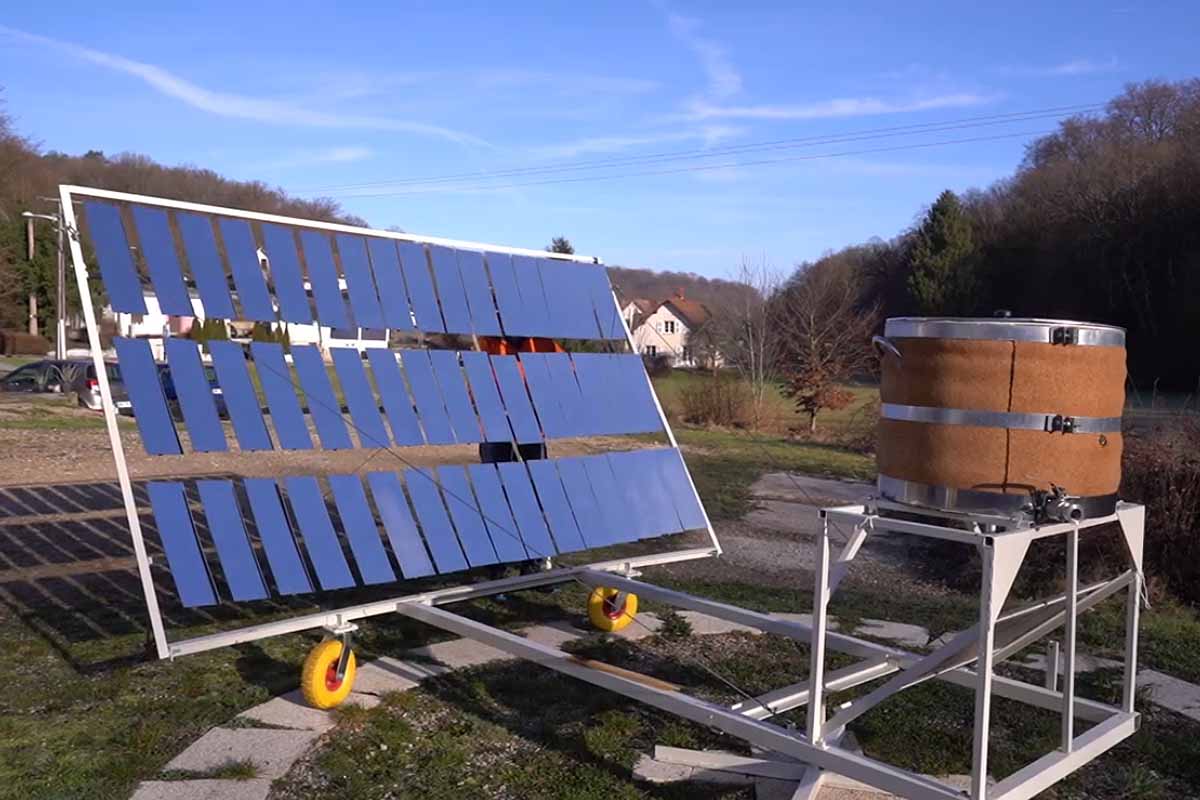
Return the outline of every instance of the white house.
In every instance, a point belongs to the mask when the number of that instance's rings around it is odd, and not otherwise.
[[[711,313],[704,304],[685,298],[682,292],[678,292],[672,298],[659,302],[643,315],[636,313],[640,311],[639,300],[629,301],[621,312],[633,311],[632,319],[638,320],[632,329],[634,345],[638,353],[651,356],[666,355],[674,367],[705,367],[713,365],[705,353],[697,353],[695,348],[689,345],[689,337],[709,320]],[[721,359],[716,356],[718,366]]]

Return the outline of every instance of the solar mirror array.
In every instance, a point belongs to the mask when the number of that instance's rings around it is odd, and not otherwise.
[[[161,314],[311,331],[357,329],[382,332],[384,346],[363,348],[213,339],[205,343],[167,334],[158,361],[151,339],[115,337],[113,345],[142,446],[149,455],[187,459],[196,453],[388,449],[395,459],[373,459],[362,474],[289,474],[272,477],[153,480],[146,485],[155,525],[178,598],[187,607],[342,589],[530,560],[710,527],[678,449],[625,438],[622,451],[522,461],[411,467],[405,447],[490,443],[543,444],[565,438],[666,433],[674,446],[639,355],[625,351],[628,337],[602,265],[483,245],[453,246],[390,233],[64,186],[64,201],[81,200],[80,234],[91,247],[106,300],[116,314]],[[586,350],[495,355],[474,348],[480,337],[533,337],[586,343]],[[90,278],[79,236],[72,236],[78,279]],[[113,437],[119,473],[127,471],[120,439]],[[95,314],[86,305],[90,334],[97,336]],[[135,539],[141,527],[130,513]]]

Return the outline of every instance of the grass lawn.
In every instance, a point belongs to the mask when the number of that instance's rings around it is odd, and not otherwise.
[[[171,758],[214,725],[226,724],[242,710],[297,686],[300,661],[319,637],[316,633],[289,635],[162,663],[146,659],[139,598],[90,585],[90,601],[61,581],[45,606],[32,611],[10,600],[22,587],[0,585],[0,669],[9,688],[0,701],[0,798],[125,799],[137,782],[155,776]],[[740,746],[709,731],[526,663],[516,663],[453,673],[403,695],[389,696],[378,709],[341,711],[342,726],[273,792],[276,800],[306,798],[329,792],[356,798],[438,798],[445,797],[750,799],[751,790],[691,784],[657,788],[632,781],[630,770],[636,758],[657,743],[691,747]],[[734,635],[691,639],[662,637],[636,647],[596,635],[573,645],[579,652],[683,684],[703,697],[732,700],[728,689],[699,666],[705,663],[755,693],[798,679],[808,670],[804,646],[775,637]],[[832,446],[730,432],[682,429],[677,432],[705,503],[716,520],[736,519],[750,507],[749,485],[764,471],[795,470],[832,476],[871,478],[872,459]],[[1195,796],[1200,783],[1200,725],[1145,705],[1148,716],[1139,735],[1048,796],[1056,798],[1163,798]],[[862,718],[854,730],[869,753],[935,772],[962,772],[969,754],[970,693],[932,682]],[[834,605],[843,622],[863,617],[912,618],[940,631],[962,628],[974,621],[974,606],[959,593],[913,599],[887,585],[865,586],[847,580]],[[1200,619],[1189,609],[1164,603],[1143,615],[1144,663],[1183,678],[1200,682]],[[812,607],[806,583],[785,589],[677,565],[646,576],[664,585],[762,610],[803,611]],[[505,602],[485,599],[457,610],[502,626],[583,615],[584,591],[575,585],[552,593],[524,592]],[[1000,703],[996,713],[1003,730],[992,756],[1003,770],[1054,745],[1055,717]],[[379,616],[363,626],[355,645],[363,660],[424,644],[442,635],[404,620]],[[1120,609],[1111,603],[1084,618],[1083,639],[1093,651],[1119,648]],[[182,638],[229,626],[234,612],[225,606],[172,636]],[[239,625],[297,612],[270,605]],[[1113,676],[1090,678],[1097,693],[1116,691]],[[222,775],[250,777],[244,764],[234,763]],[[910,736],[912,720],[922,725],[920,737]]]

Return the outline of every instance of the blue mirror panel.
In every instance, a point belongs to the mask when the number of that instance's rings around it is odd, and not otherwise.
[[[455,438],[442,397],[433,373],[428,351],[418,350],[406,350],[401,353],[401,357],[418,413],[418,417],[424,431],[426,442],[430,444],[454,444]]]
[[[419,533],[398,475],[393,472],[373,472],[367,474],[367,480],[394,555],[399,563],[403,576],[410,579],[434,574],[434,568]]]
[[[285,360],[282,344],[255,342],[250,345],[256,372],[266,398],[272,424],[281,447],[288,449],[311,449],[313,445],[304,417],[289,368]]]
[[[206,318],[233,319],[236,315],[229,292],[228,282],[218,251],[210,216],[176,211],[176,219],[184,247],[185,255],[198,291]]]
[[[241,511],[234,493],[232,482],[223,480],[199,480],[197,486],[203,507],[209,534],[214,542],[225,579],[234,600],[241,601],[266,599],[268,595],[243,524]]]
[[[625,542],[634,541],[638,538],[636,527],[628,520],[632,509],[621,502],[625,494],[624,487],[619,487],[607,459],[603,455],[581,459],[599,508],[602,520],[609,539],[615,542]]]
[[[375,396],[365,372],[362,357],[356,348],[330,348],[333,363],[361,446],[367,448],[385,448],[391,445],[379,408],[379,402]]]
[[[501,333],[492,292],[481,254],[477,252],[459,250],[458,254],[458,265],[467,298],[474,334],[482,336],[499,336]]]
[[[467,468],[491,540],[500,562],[505,563],[526,560],[528,556],[508,504],[496,467],[492,464],[470,464]]]
[[[342,294],[328,235],[314,230],[300,230],[301,244],[316,305],[317,315],[321,324],[334,328],[350,328],[351,323]]]
[[[641,476],[632,469],[634,465],[627,462],[622,453],[610,453],[603,457],[612,475],[616,494],[608,495],[597,490],[601,497],[611,497],[615,499],[614,507],[622,509],[627,539],[638,540],[655,535],[652,509],[647,504],[647,494]],[[602,468],[597,467],[590,469],[595,486],[595,475]]]
[[[349,475],[332,475],[328,478],[342,525],[364,584],[374,584],[394,581],[396,577],[391,567],[378,530],[374,515],[370,508],[360,479],[357,474]]]
[[[319,349],[314,345],[298,345],[291,348],[292,357],[301,386],[307,399],[308,410],[314,422],[323,448],[328,449],[348,449],[353,447],[339,404],[335,396],[329,374]]]
[[[87,201],[85,205],[87,226],[95,251],[104,285],[111,307],[118,312],[147,313],[140,281],[135,267],[118,208],[106,203]]]
[[[498,563],[497,555],[490,539],[464,467],[458,466],[442,466],[437,469],[444,497],[464,552],[471,567],[487,565]]]
[[[367,240],[369,254],[381,302],[381,309],[386,327],[402,331],[415,331],[395,240],[369,236]]]
[[[530,316],[522,303],[513,268],[511,255],[499,253],[486,253],[485,258],[496,300],[503,332],[507,336],[532,336],[532,324]]]
[[[192,450],[203,452],[222,452],[227,450],[224,432],[215,405],[212,386],[209,381],[199,353],[199,343],[187,339],[169,338],[164,341],[164,347],[176,399],[180,406],[189,435]]]
[[[424,443],[424,438],[413,407],[413,402],[410,396],[394,352],[386,348],[372,348],[367,350],[367,355],[384,408],[396,443],[402,445],[419,445]]]
[[[261,228],[263,237],[264,251],[267,255],[281,319],[295,323],[308,324],[313,322],[312,312],[304,282],[295,241],[294,229],[273,223],[263,223]]]
[[[565,288],[572,299],[572,306],[578,309],[578,316],[574,318],[576,338],[591,340],[603,339],[588,285],[589,275],[597,269],[597,265],[588,265],[572,261],[567,267],[565,274]],[[620,336],[624,337],[624,331],[620,329]]]
[[[567,272],[570,263],[543,258],[536,261],[541,283],[547,300],[548,317],[550,329],[556,338],[587,338],[578,336],[580,309],[576,307],[575,298],[571,295]]]
[[[556,552],[545,519],[534,494],[529,475],[524,464],[515,462],[507,462],[496,465],[523,542],[531,558],[537,559],[554,556]]]
[[[471,393],[483,430],[485,442],[512,442],[512,435],[501,401],[495,378],[492,372],[488,355],[482,352],[466,351],[461,354]]]
[[[147,483],[147,491],[155,518],[155,522],[176,590],[182,604],[187,607],[192,607],[215,604],[217,600],[210,574],[202,555],[182,483],[175,482],[152,482]]]
[[[647,518],[652,529],[652,535],[657,535],[680,532],[682,528],[671,495],[663,478],[660,459],[655,450],[636,450],[623,453],[612,453],[614,470],[622,470],[638,476],[639,488],[642,492]]]
[[[472,332],[471,320],[461,275],[458,268],[456,252],[449,248],[431,244],[429,251],[446,332],[468,334]]]
[[[410,469],[405,472],[407,487],[421,528],[439,573],[464,570],[469,568],[449,518],[440,491],[430,471],[422,469]]]
[[[564,489],[583,538],[588,547],[598,547],[617,543],[615,531],[609,527],[592,488],[591,481],[584,464],[588,457],[570,457],[557,460],[557,466]]]
[[[151,278],[160,309],[165,314],[193,317],[195,313],[185,283],[166,212],[160,209],[134,205],[131,209],[141,251]]]
[[[530,335],[540,337],[555,337],[557,333],[551,323],[549,306],[541,281],[537,258],[526,256],[514,256],[512,260],[514,277],[521,297],[521,301],[530,329]]]
[[[703,509],[687,473],[680,451],[674,447],[651,451],[659,460],[660,472],[673,503],[683,530],[707,529],[707,524]]]
[[[614,300],[610,283],[604,267],[600,265],[581,265],[583,272],[583,281],[587,288],[599,325],[601,338],[608,340],[618,340],[626,338],[625,330]]]
[[[624,398],[628,415],[626,419],[630,426],[627,431],[633,433],[650,433],[662,431],[662,422],[655,404],[641,356],[634,354],[618,354],[611,357],[613,385],[619,389],[620,395]]]
[[[597,353],[575,353],[571,355],[582,398],[582,407],[591,419],[590,429],[595,434],[601,435],[619,433],[620,429],[619,421],[622,414],[622,402],[614,397],[613,388],[607,379],[605,369],[608,363],[609,354]]]
[[[527,392],[524,378],[515,356],[490,356],[490,361],[496,377],[503,404],[507,412],[516,442],[524,444],[541,442],[543,437]]]
[[[166,401],[158,366],[155,362],[147,340],[116,337],[113,342],[118,358],[123,382],[130,399],[133,414],[147,453],[154,455],[178,454],[182,452]]]
[[[418,243],[402,242],[398,247],[407,290],[415,317],[417,330],[425,332],[445,332],[446,328],[441,316],[424,246]]]
[[[565,415],[558,401],[546,362],[545,354],[538,353],[532,354],[524,353],[519,356],[526,384],[543,431],[547,438],[561,438],[569,435],[569,430]]]
[[[366,240],[360,236],[345,234],[336,234],[337,245],[356,325],[360,327],[379,329],[386,327],[369,262],[366,247]]]
[[[210,340],[208,345],[216,375],[221,388],[225,406],[241,449],[248,451],[271,450],[272,444],[262,414],[262,407],[248,373],[245,355],[241,344],[232,341]]]
[[[277,591],[284,595],[307,593],[313,590],[311,583],[296,545],[295,539],[283,508],[276,480],[267,478],[246,478],[244,484],[255,523]]]
[[[321,488],[316,478],[309,476],[293,476],[284,479],[293,518],[299,527],[309,558],[322,589],[331,590],[355,586],[355,582],[332,524]]]
[[[472,406],[467,390],[463,372],[458,360],[458,353],[454,351],[437,350],[428,352],[441,390],[457,442],[462,443],[476,443],[482,441],[479,420]]]
[[[553,394],[557,399],[559,408],[563,411],[564,436],[584,436],[598,433],[596,420],[593,415],[588,413],[588,405],[581,393],[573,368],[570,356],[565,353],[546,353],[544,358]]]
[[[554,461],[538,459],[526,461],[540,503],[545,513],[556,547],[560,553],[579,551],[587,548],[574,516]]]
[[[242,311],[242,318],[259,321],[274,321],[276,317],[266,286],[253,235],[249,223],[242,219],[218,218],[218,224]]]

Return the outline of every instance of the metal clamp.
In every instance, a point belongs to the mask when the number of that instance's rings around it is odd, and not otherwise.
[[[1051,333],[1050,340],[1052,344],[1061,345],[1075,345],[1079,343],[1079,329],[1072,327],[1056,327],[1051,329]]]
[[[1060,432],[1065,434],[1074,433],[1076,430],[1076,422],[1075,417],[1059,415],[1054,415],[1053,417],[1047,416],[1046,421],[1046,430],[1049,432]]]
[[[871,343],[878,355],[882,358],[885,352],[894,356],[899,360],[902,360],[902,354],[888,339],[880,335],[876,335],[872,337]]]

